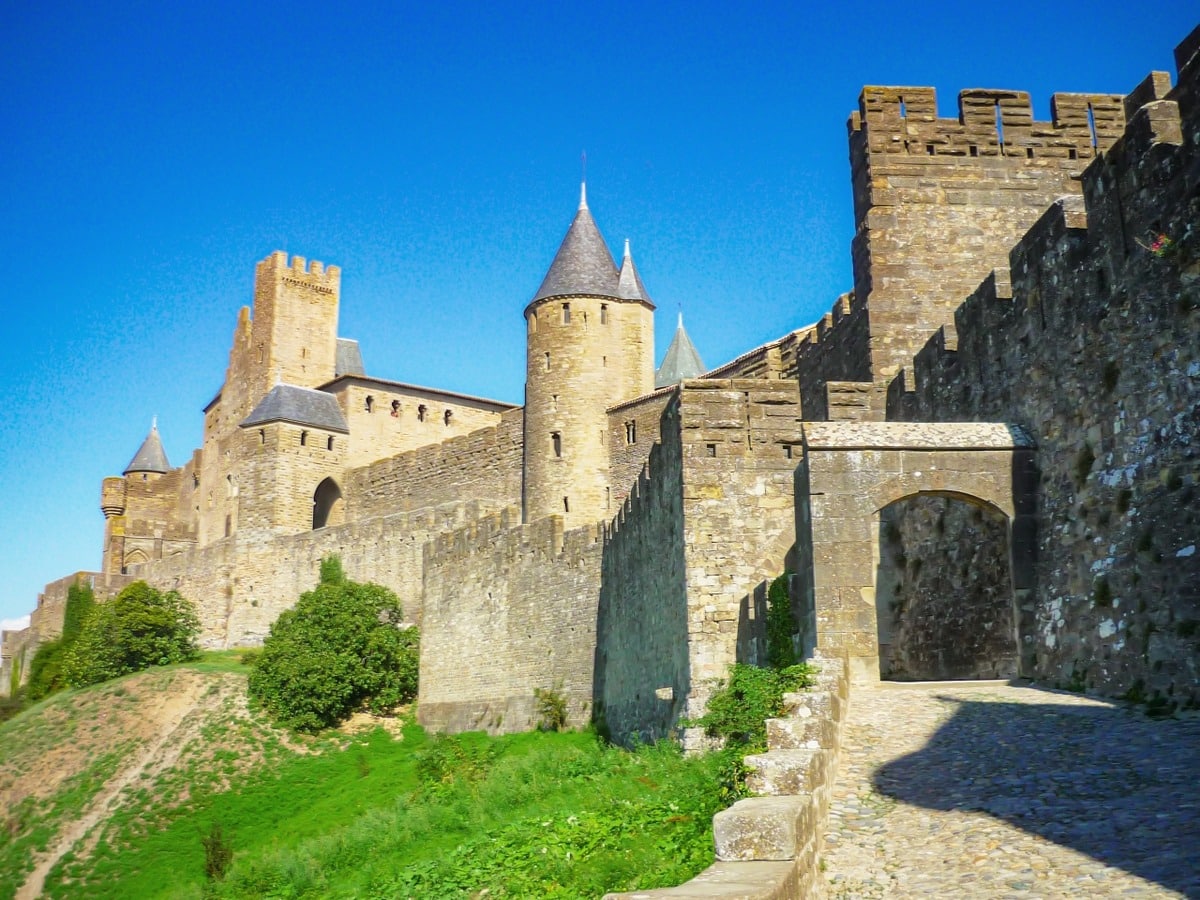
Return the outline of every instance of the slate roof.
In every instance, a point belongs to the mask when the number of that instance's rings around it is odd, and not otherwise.
[[[706,370],[698,353],[684,329],[682,313],[680,312],[677,329],[661,365],[655,374],[655,387],[660,388],[675,384],[684,379],[700,377]]]
[[[617,297],[619,276],[611,254],[587,207],[584,187],[579,208],[540,287],[531,302],[558,296],[585,295]]]
[[[163,447],[154,421],[148,435],[131,461],[122,474],[127,475],[133,473],[166,473],[170,471],[170,466]]]
[[[619,275],[618,288],[618,297],[623,300],[639,300],[650,304],[650,299],[634,263],[632,259],[628,238],[625,242],[624,255]]]
[[[359,346],[357,340],[337,338],[335,366],[335,377],[345,375],[366,375]]]
[[[343,413],[334,396],[320,391],[288,384],[277,384],[239,425],[245,427],[281,421],[343,433],[349,432]]]

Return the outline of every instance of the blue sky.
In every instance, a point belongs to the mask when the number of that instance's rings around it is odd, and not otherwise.
[[[851,211],[845,121],[864,83],[934,85],[943,116],[953,114],[959,88],[1002,87],[1032,91],[1037,117],[1047,119],[1053,90],[1126,92],[1153,68],[1173,71],[1172,49],[1196,23],[1180,3],[1133,15],[1127,3],[1016,2],[1002,4],[705,4],[360,4],[348,9],[304,4],[6,4],[0,14],[0,232],[5,259],[0,476],[5,487],[0,513],[0,619],[29,612],[44,582],[100,562],[99,481],[125,467],[156,415],[170,460],[181,465],[201,440],[201,408],[220,387],[238,307],[250,304],[254,263],[276,248],[343,267],[341,334],[358,339],[370,374],[518,402],[524,393],[522,308],[534,293],[575,210],[582,150],[587,152],[590,207],[615,254],[628,236],[645,283],[658,307],[658,353],[665,351],[679,308],[706,363],[712,366],[817,318],[850,286]]]

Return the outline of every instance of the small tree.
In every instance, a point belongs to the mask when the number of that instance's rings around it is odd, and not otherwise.
[[[249,678],[249,694],[281,723],[302,731],[314,731],[335,725],[360,708],[383,711],[416,696],[419,643],[417,628],[401,629],[402,611],[397,595],[382,586],[345,580],[339,563],[322,561],[322,580],[315,590],[303,594],[295,607],[283,613],[273,625]]]
[[[196,641],[200,628],[198,618],[192,605],[175,591],[159,592],[142,580],[128,586],[113,600],[96,606],[85,620],[79,636],[66,651],[64,665],[65,680],[73,687],[93,684],[153,666],[164,665],[198,658],[199,652]]]

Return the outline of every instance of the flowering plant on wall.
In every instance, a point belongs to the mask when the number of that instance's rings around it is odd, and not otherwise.
[[[1137,239],[1138,244],[1158,258],[1163,258],[1169,255],[1175,247],[1175,243],[1169,236],[1164,233],[1155,233],[1148,244]]]

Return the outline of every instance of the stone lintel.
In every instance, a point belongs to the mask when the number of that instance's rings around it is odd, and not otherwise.
[[[1028,434],[1018,426],[1004,423],[876,423],[854,422],[807,422],[802,425],[805,447],[809,450],[901,449],[910,450],[1008,450],[1033,447],[1034,443]]]

